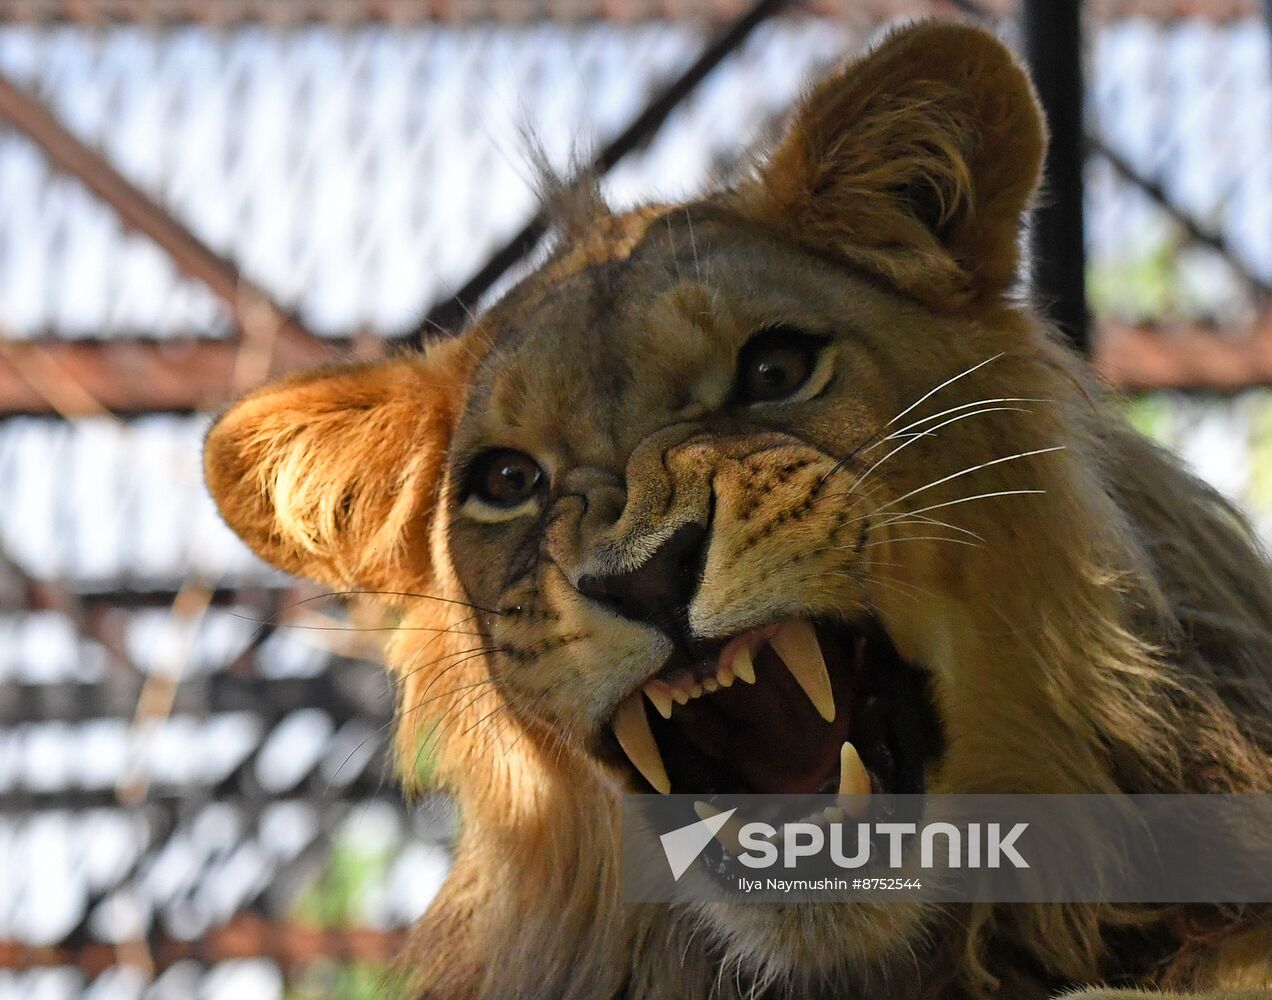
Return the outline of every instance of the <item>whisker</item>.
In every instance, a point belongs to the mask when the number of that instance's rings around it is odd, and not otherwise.
[[[910,491],[880,507],[876,513],[880,512],[899,503],[912,496],[961,477],[989,467],[1028,457],[1061,451],[1065,450],[1065,446],[1053,446],[1047,448],[1037,449],[1002,457],[972,466],[946,476]]]
[[[427,705],[463,691],[470,690],[485,685],[492,685],[496,682],[490,676],[468,683],[458,685],[436,693],[427,698],[420,698],[408,708],[404,709],[399,713],[399,717],[404,719]]]
[[[979,548],[985,548],[980,543],[970,542],[963,539],[956,539],[945,536],[902,536],[897,538],[876,540],[865,544],[862,548],[870,548],[878,545],[898,543],[908,541],[945,541],[950,543]]]
[[[1005,352],[1000,352],[948,379],[927,392],[865,438],[846,455],[834,464],[816,485],[815,490],[819,490],[828,478],[859,454],[863,448],[871,444],[890,427],[939,391],[990,363],[1004,356]]]
[[[328,592],[300,600],[288,606],[284,611],[318,600],[336,597],[367,596],[396,597],[421,600],[429,600],[463,607],[489,614],[502,615],[504,612],[457,599],[441,597],[435,595],[421,594],[411,592],[368,590],[345,590]]]
[[[911,412],[929,398],[944,388],[1000,358],[1004,356],[1006,352],[1000,352],[948,379],[929,391],[905,409],[892,418],[882,429],[885,429],[895,423],[907,414]]]
[[[374,626],[313,625],[296,622],[265,620],[227,610],[228,616],[259,625],[272,627],[276,629],[288,629],[310,631],[353,632],[423,632],[444,633],[450,631],[450,628],[392,625]],[[457,635],[478,636],[484,634],[479,632],[452,632]]]
[[[684,210],[685,217],[688,229],[695,268],[695,277],[697,281],[701,282],[702,278],[698,250],[692,220],[691,213],[687,205]]]
[[[996,491],[964,497],[932,505],[913,511],[900,512],[897,516],[917,515],[934,510],[978,500],[1003,496],[1024,495],[1045,495],[1046,489],[1021,489],[1019,490],[1010,490]]]
[[[421,741],[421,750],[425,746],[438,740],[444,731],[444,726],[453,721],[450,717],[471,707],[485,692],[478,687],[475,691],[468,691],[461,695],[439,715]]]
[[[914,512],[902,512],[872,526],[872,530],[883,527],[895,525],[918,524],[943,527],[977,539],[983,543],[987,540],[977,532],[934,518],[923,516],[921,511]]]
[[[398,675],[401,680],[405,680],[442,662],[460,657],[467,658],[456,662],[450,663],[442,671],[438,673],[437,678],[442,677],[448,671],[457,667],[468,659],[501,651],[499,647],[473,647],[463,650],[455,651],[441,655],[425,663],[417,665],[412,664],[410,668],[399,672]],[[421,694],[428,691],[427,686]],[[430,686],[435,681],[430,681]]]
[[[949,414],[979,406],[1000,403],[1014,403],[1018,402],[1031,403],[1049,403],[1055,400],[1043,398],[1017,397],[999,397],[978,400],[958,405],[928,416],[920,418],[901,428],[864,449],[863,454],[867,453],[887,441],[900,436],[923,424],[940,418]],[[924,436],[932,431],[922,431]],[[1022,412],[1032,412],[1023,409]]]
[[[871,466],[849,487],[850,491],[887,461],[914,443],[922,437],[934,434],[942,428],[961,420],[991,412],[1007,411],[1020,412],[1030,412],[1021,408],[1011,407],[992,407],[986,409],[958,414],[927,430],[922,434],[911,438],[905,441]]]
[[[986,407],[961,414],[936,426],[919,431],[905,432],[898,432],[888,435],[862,451],[862,455],[867,454],[875,448],[892,440],[905,440],[907,445],[914,440],[926,437],[936,437],[939,430],[948,424],[967,418],[995,412],[1007,412],[1032,413],[1032,410],[1021,407]]]
[[[921,597],[936,599],[937,595],[931,590],[909,582],[882,575],[873,575],[866,583],[867,590],[873,585],[881,585],[893,589],[899,594],[917,601]]]

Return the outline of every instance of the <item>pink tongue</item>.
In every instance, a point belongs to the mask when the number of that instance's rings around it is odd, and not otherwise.
[[[847,737],[851,705],[850,671],[833,661],[830,650],[825,650],[837,705],[836,722],[826,724],[772,649],[766,646],[755,659],[757,684],[750,685],[737,681],[730,687],[677,706],[671,721],[694,749],[738,777],[755,792],[796,794],[815,793],[837,776],[840,747]]]

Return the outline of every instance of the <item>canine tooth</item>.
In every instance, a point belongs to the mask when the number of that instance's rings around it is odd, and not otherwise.
[[[719,830],[712,836],[735,857],[743,853],[743,849],[737,836],[737,829],[740,825],[736,819],[732,818],[723,824]],[[693,805],[694,810],[700,821],[705,821],[719,815],[722,811],[710,804],[696,799]]]
[[[731,668],[735,676],[748,684],[754,684],[756,679],[751,651],[745,646],[740,646],[734,656]]]
[[[770,643],[823,719],[828,722],[834,721],[836,711],[829,676],[813,626],[804,620],[785,625],[774,634]]]
[[[851,742],[844,742],[841,747],[840,760],[839,801],[845,812],[850,815],[857,815],[863,812],[872,790],[871,780],[857,751]]]
[[[711,693],[718,691],[720,684],[714,677],[707,677],[702,682],[702,687],[706,692]]]
[[[626,699],[619,707],[612,721],[612,729],[620,745],[633,765],[652,786],[662,794],[670,793],[670,783],[661,754],[651,731],[640,694],[636,693]]]
[[[656,682],[651,682],[643,688],[644,693],[659,713],[665,719],[671,719],[673,700],[671,694],[666,687]]]

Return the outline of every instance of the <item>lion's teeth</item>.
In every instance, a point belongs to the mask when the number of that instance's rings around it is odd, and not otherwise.
[[[739,645],[732,662],[731,667],[733,674],[747,684],[755,684],[756,678],[751,651],[744,645]]]
[[[834,721],[836,711],[829,676],[813,626],[804,620],[783,625],[771,638],[770,643],[823,719],[828,722]]]
[[[671,719],[673,699],[669,689],[655,681],[645,685],[643,691],[655,708],[664,719]]]
[[[851,742],[844,742],[841,747],[839,788],[840,804],[849,815],[857,815],[863,812],[872,790],[871,779],[857,751]]]
[[[711,693],[717,692],[721,684],[713,677],[707,677],[702,682],[702,687],[706,692]]]
[[[641,696],[639,692],[628,697],[619,707],[612,721],[612,729],[620,745],[633,765],[650,784],[661,793],[666,794],[670,792],[670,782],[659,750],[650,728]]]
[[[733,673],[726,668],[720,668],[716,673],[715,678],[719,686],[727,688],[733,684],[735,679]]]

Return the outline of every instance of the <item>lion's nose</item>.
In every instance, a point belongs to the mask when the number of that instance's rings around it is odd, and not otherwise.
[[[688,607],[701,578],[705,556],[707,529],[695,522],[679,527],[640,567],[620,574],[583,576],[578,583],[578,590],[587,597],[607,605],[625,617],[655,626],[678,637],[688,638]]]

